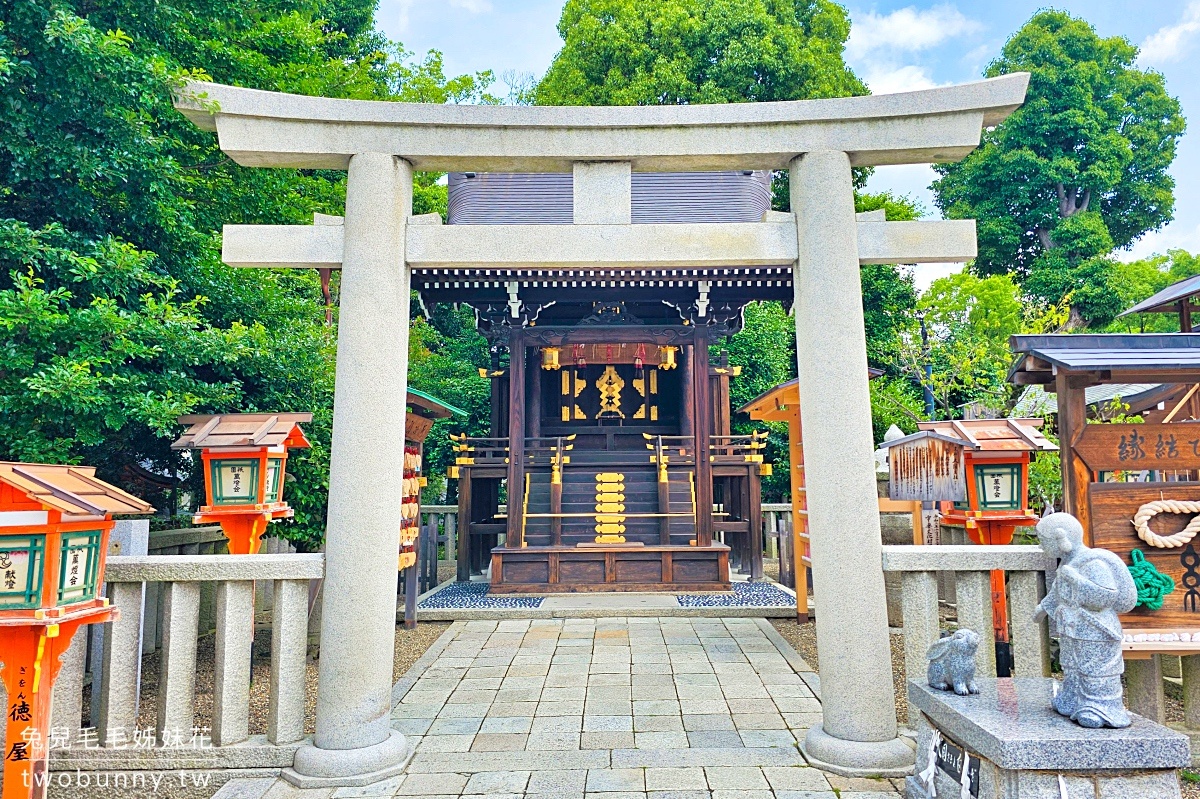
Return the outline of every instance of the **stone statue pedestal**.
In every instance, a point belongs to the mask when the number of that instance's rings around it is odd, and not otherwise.
[[[1048,678],[978,679],[979,695],[960,696],[911,681],[907,684],[911,719],[919,735],[915,774],[906,779],[906,798],[926,799],[931,795],[922,777],[933,758],[937,797],[960,797],[963,756],[968,758],[969,794],[984,799],[1059,799],[1061,775],[1067,796],[1173,799],[1180,798],[1178,769],[1190,764],[1190,743],[1188,737],[1134,714],[1132,726],[1121,729],[1086,729],[1057,714],[1050,706],[1054,680]],[[936,729],[943,740],[932,756],[931,744]]]

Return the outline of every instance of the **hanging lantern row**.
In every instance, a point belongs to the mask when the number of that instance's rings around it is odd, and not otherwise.
[[[626,363],[632,362],[636,370],[640,372],[646,365],[648,358],[648,346],[644,343],[637,344],[613,344],[595,345],[575,344],[571,345],[571,366],[579,371],[586,368],[589,358],[588,346],[591,346],[591,360],[596,361],[602,354],[605,363],[621,362]],[[562,348],[554,346],[541,347],[541,369],[550,371],[562,369]],[[656,367],[661,370],[671,370],[677,367],[676,355],[679,347],[667,346],[655,346],[659,361]],[[629,356],[626,349],[633,347],[633,355]],[[481,376],[491,376],[486,371],[481,369]]]
[[[311,413],[187,415],[179,418],[179,423],[190,425],[182,437],[171,445],[174,450],[200,450],[206,491],[206,502],[192,518],[195,524],[218,523],[227,537],[231,554],[256,554],[261,546],[261,537],[270,522],[295,515],[283,498],[288,449],[311,447],[299,424],[312,421]]]

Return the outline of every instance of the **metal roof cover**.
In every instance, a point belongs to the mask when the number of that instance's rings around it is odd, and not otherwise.
[[[763,170],[671,173],[637,172],[632,174],[632,220],[634,224],[657,223],[692,223],[759,222],[771,205],[771,172]],[[448,224],[571,224],[573,220],[573,175],[568,173],[450,173],[448,177]]]
[[[1179,310],[1178,303],[1194,295],[1200,294],[1200,275],[1194,275],[1169,286],[1120,313],[1118,317],[1124,316],[1135,313],[1160,313],[1175,312]]]
[[[109,514],[148,514],[154,512],[154,508],[142,500],[94,477],[96,467],[82,466],[0,462],[0,480],[50,510],[58,511],[67,516],[105,516]]]
[[[469,413],[419,390],[409,387],[407,391],[407,404],[419,407],[424,413],[420,414],[433,418],[447,418],[453,415],[466,417]]]
[[[1183,369],[1200,369],[1200,334],[1087,334],[1019,335],[1010,337],[1010,349],[1018,355],[1032,355],[1055,366],[1074,371],[1103,370],[1128,370],[1145,371]],[[1025,359],[1020,358],[1010,370],[1010,376],[1021,371],[1035,371],[1025,369]]]
[[[965,443],[967,448],[977,452],[990,452],[1055,451],[1059,448],[1043,436],[1039,429],[1045,421],[1040,418],[1003,418],[997,419],[953,420],[918,422],[919,431],[940,434],[948,439],[956,439]],[[898,439],[894,444],[905,439]]]
[[[298,423],[311,422],[312,413],[250,413],[245,414],[189,415],[179,417],[179,423],[190,425],[189,429],[175,442],[171,445],[171,449],[232,449],[250,447],[272,447],[284,445],[297,448],[306,448],[310,445]]]

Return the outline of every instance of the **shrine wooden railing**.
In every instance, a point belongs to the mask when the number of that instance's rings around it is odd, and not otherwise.
[[[729,463],[763,463],[763,451],[766,447],[767,431],[757,432],[751,434],[722,436],[711,436],[710,453],[714,462]]]

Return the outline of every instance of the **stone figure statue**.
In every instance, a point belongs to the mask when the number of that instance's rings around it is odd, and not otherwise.
[[[1121,677],[1124,669],[1121,651],[1122,630],[1118,615],[1133,609],[1137,601],[1136,587],[1125,565],[1117,555],[1106,550],[1087,547],[1083,542],[1084,532],[1079,520],[1067,513],[1052,513],[1037,524],[1037,533],[1042,548],[1047,554],[1061,560],[1057,575],[1034,615],[1038,621],[1047,616],[1054,620],[1060,644],[1060,659],[1064,675],[1063,683],[1052,703],[1057,712],[1088,728],[1130,726],[1131,719],[1123,703]]]
[[[928,684],[935,689],[947,691],[952,690],[959,695],[977,694],[979,690],[975,682],[976,664],[975,658],[980,638],[978,634],[969,629],[962,628],[952,634],[943,632],[941,638],[930,646],[927,652],[929,661],[927,673]]]

